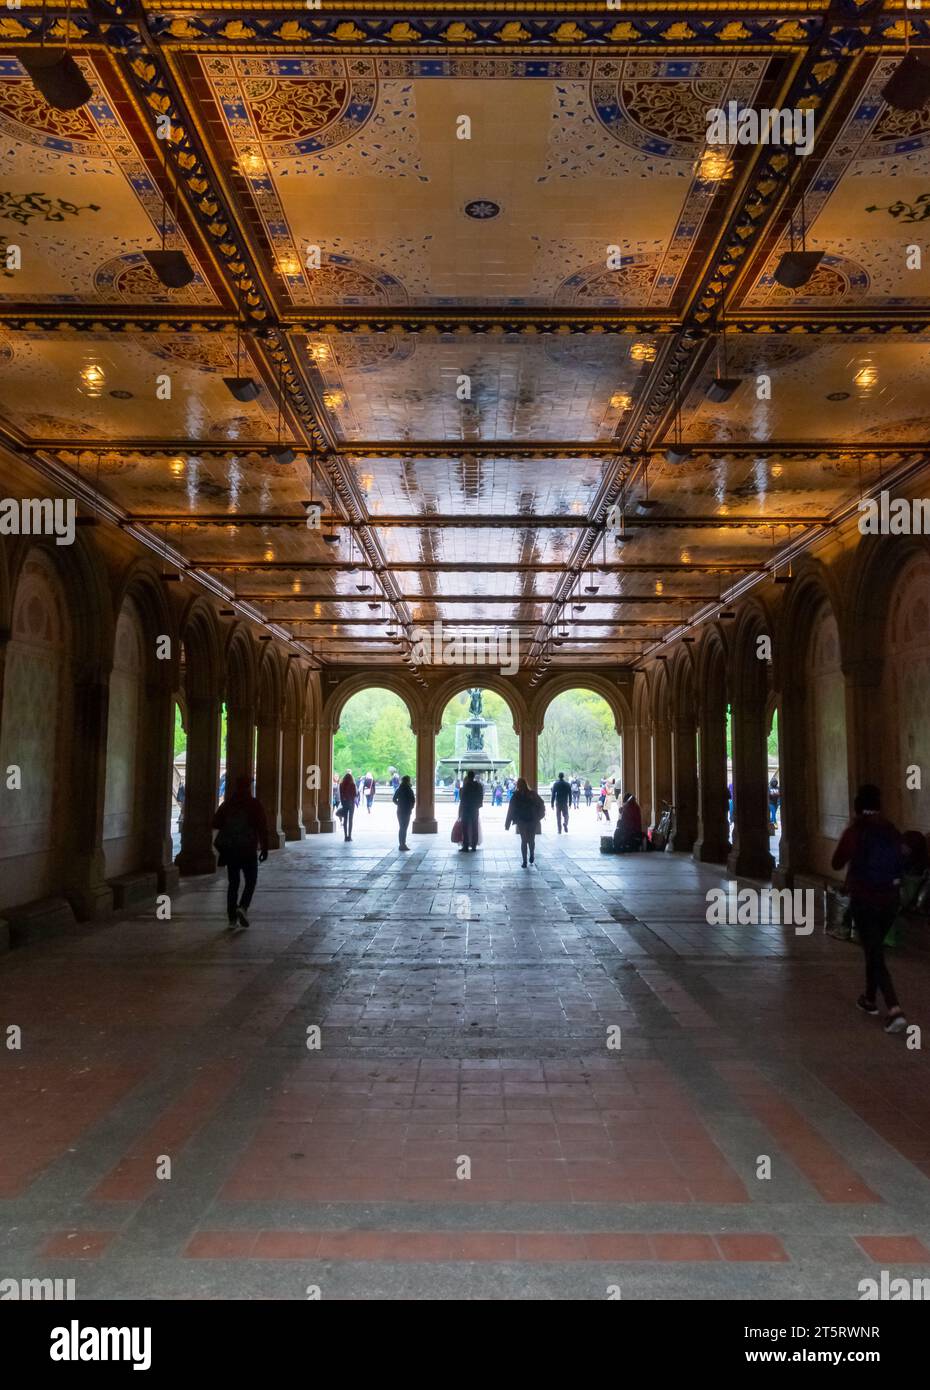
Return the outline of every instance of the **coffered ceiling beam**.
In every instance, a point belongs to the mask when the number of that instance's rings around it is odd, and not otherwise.
[[[557,562],[477,562],[424,561],[407,563],[391,562],[391,573],[517,573],[526,574],[551,573],[562,575],[566,574],[566,564]],[[292,573],[309,572],[355,572],[363,567],[357,562],[322,561],[299,561],[222,559],[216,557],[209,559],[191,559],[186,562],[188,569],[231,572],[254,571]],[[593,564],[593,569],[602,573],[738,573],[764,573],[767,567],[765,563],[696,561],[692,563],[676,562],[613,562]]]
[[[373,529],[407,529],[428,530],[489,528],[522,530],[567,529],[588,529],[592,524],[589,518],[580,516],[478,514],[447,516],[371,516],[366,525]],[[741,529],[748,527],[781,527],[828,526],[832,524],[828,516],[730,516],[657,515],[647,517],[633,516],[625,518],[624,526],[628,529],[708,528]],[[175,513],[132,513],[124,524],[195,527],[306,527],[306,514],[224,513],[179,514]],[[338,531],[342,525],[337,518],[332,527]]]
[[[475,605],[500,604],[516,607],[549,604],[552,595],[473,595],[405,594],[400,596],[405,603],[415,606]],[[239,592],[240,599],[278,604],[286,603],[351,604],[364,606],[379,600],[370,594],[278,594],[271,592],[249,593]],[[719,595],[686,593],[679,594],[617,595],[583,595],[573,601],[591,605],[654,604],[668,604],[684,602],[716,602]]]

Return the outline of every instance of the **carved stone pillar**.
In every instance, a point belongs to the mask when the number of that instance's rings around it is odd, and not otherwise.
[[[67,857],[66,894],[77,917],[84,920],[95,919],[113,912],[113,892],[105,880],[105,858],[103,848],[103,825],[106,783],[107,728],[109,701],[109,678],[100,671],[78,677],[74,686],[74,718],[69,799],[73,798],[69,853]]]
[[[267,817],[269,838],[269,850],[277,850],[284,846],[285,840],[281,819],[282,726],[279,713],[263,715],[258,724],[258,759],[256,796],[263,806]]]
[[[415,834],[435,834],[439,830],[435,814],[435,736],[431,721],[424,714],[420,719],[416,734],[417,743],[416,796],[415,814],[411,831]]]
[[[697,837],[697,774],[695,728],[693,718],[683,714],[677,714],[673,717],[671,736],[672,760],[672,801],[675,807],[674,828],[671,844],[672,850],[690,853]]]
[[[302,774],[302,731],[297,720],[289,720],[284,723],[282,746],[282,771],[281,818],[285,841],[298,841],[304,838],[305,830],[301,820]]]
[[[176,861],[181,875],[213,873],[216,868],[216,857],[213,847],[212,821],[218,804],[220,718],[221,701],[217,695],[193,696],[188,699],[188,722],[187,753],[184,786],[185,792],[181,821],[181,848]]]

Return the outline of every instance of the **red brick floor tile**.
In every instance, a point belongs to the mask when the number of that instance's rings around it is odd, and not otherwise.
[[[719,1261],[720,1254],[712,1237],[704,1235],[668,1234],[656,1234],[651,1237],[655,1259],[666,1261]]]
[[[740,1262],[785,1262],[789,1258],[780,1240],[774,1235],[736,1233],[716,1236],[717,1243],[725,1260]]]
[[[184,1256],[192,1258],[218,1259],[235,1258],[247,1258],[252,1256],[258,1234],[254,1231],[235,1231],[221,1232],[207,1231],[195,1234],[184,1249]]]
[[[856,1236],[855,1241],[874,1262],[882,1264],[905,1263],[930,1264],[930,1250],[919,1238],[912,1236]]]

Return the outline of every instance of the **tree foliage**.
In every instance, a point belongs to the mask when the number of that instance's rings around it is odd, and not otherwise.
[[[556,697],[548,707],[544,727],[537,742],[540,785],[550,784],[561,770],[570,778],[575,773],[597,785],[603,776],[621,776],[621,740],[615,729],[613,715],[605,700],[593,691],[574,688]]]
[[[340,727],[334,737],[333,770],[339,778],[349,768],[357,778],[370,770],[378,781],[386,780],[393,765],[401,775],[409,774],[413,778],[416,773],[416,741],[410,725],[410,717],[406,706],[399,696],[390,691],[375,687],[358,693],[347,702],[340,717]]]

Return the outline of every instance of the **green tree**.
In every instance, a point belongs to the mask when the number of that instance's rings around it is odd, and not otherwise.
[[[357,778],[370,770],[379,782],[386,780],[391,766],[414,773],[416,753],[415,742],[406,705],[397,695],[382,688],[372,688],[355,694],[346,704],[340,718],[340,727],[334,737],[334,771],[338,777],[349,767]]]
[[[551,703],[546,713],[545,722],[538,744],[539,779],[541,784],[550,783],[563,770],[569,778],[575,772],[596,785],[602,776],[619,776],[621,769],[621,740],[615,729],[613,717],[609,707],[602,697],[591,691],[580,689],[564,692]]]

